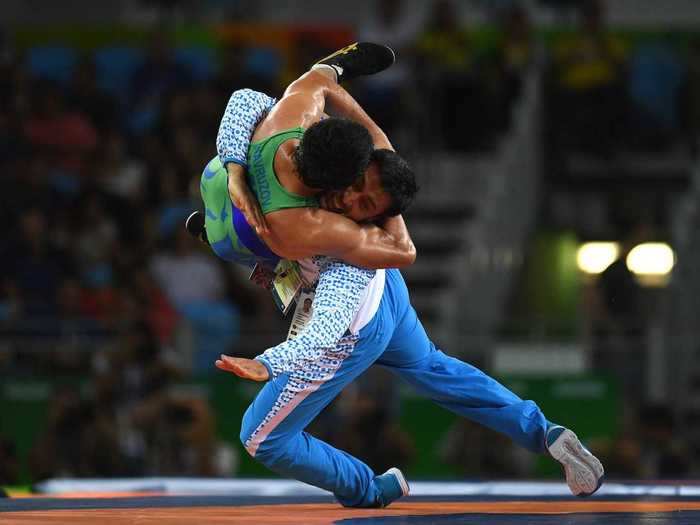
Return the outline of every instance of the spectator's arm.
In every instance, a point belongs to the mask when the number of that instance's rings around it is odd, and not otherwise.
[[[357,313],[365,290],[376,272],[347,265],[339,261],[331,260],[321,272],[314,300],[312,317],[306,328],[295,338],[267,350],[255,359],[266,365],[271,378],[283,373],[306,368],[309,364],[318,360],[328,348],[333,348],[346,332],[352,320]]]
[[[235,163],[247,168],[246,160],[249,145],[253,134],[257,125],[275,104],[275,99],[270,97],[265,94],[248,89],[242,89],[234,92],[230,98],[220,124],[216,142],[218,155],[224,167],[229,163]]]

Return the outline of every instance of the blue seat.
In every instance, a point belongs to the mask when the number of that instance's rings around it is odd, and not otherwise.
[[[248,51],[246,59],[246,69],[251,73],[266,78],[273,78],[278,76],[282,68],[282,58],[276,50],[268,48],[253,48]]]
[[[195,80],[207,80],[213,77],[217,72],[219,67],[218,58],[214,49],[210,47],[200,46],[186,47],[178,48],[175,53],[175,58],[178,63],[188,69]]]
[[[33,47],[28,50],[26,60],[29,71],[33,76],[49,79],[64,84],[68,82],[72,75],[78,59],[78,54],[74,49],[64,46],[39,46]]]
[[[128,47],[106,47],[96,50],[94,54],[94,60],[97,72],[98,82],[99,86],[106,91],[115,95],[124,100],[128,95],[131,78],[134,72],[144,61],[144,54],[142,50],[138,48]]]
[[[678,127],[678,98],[683,79],[685,75],[685,69],[674,49],[662,43],[652,43],[641,46],[630,61],[629,88],[631,99],[661,126],[665,128],[672,129]]]

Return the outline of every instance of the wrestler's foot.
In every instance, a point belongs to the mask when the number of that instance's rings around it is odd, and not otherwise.
[[[589,496],[596,492],[603,483],[604,475],[604,470],[600,461],[583,446],[574,432],[561,426],[553,425],[547,431],[545,439],[548,450],[552,457],[561,463],[564,469],[567,483],[569,488],[574,495],[581,497]]]
[[[205,219],[203,214],[199,211],[195,211],[185,220],[185,229],[194,237],[208,245],[209,244],[205,226]]]
[[[399,469],[394,467],[383,474],[375,477],[374,481],[379,490],[378,504],[381,508],[386,507],[396,500],[403,496],[407,496],[411,490],[403,474]]]
[[[350,80],[358,76],[375,74],[390,67],[395,62],[395,53],[389,46],[365,42],[360,42],[349,45],[318,61],[311,69],[322,67],[330,67],[336,72],[338,82]]]

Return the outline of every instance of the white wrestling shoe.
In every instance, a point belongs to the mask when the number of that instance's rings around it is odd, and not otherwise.
[[[564,469],[567,484],[573,495],[581,497],[588,497],[597,491],[603,483],[604,475],[604,469],[600,461],[583,446],[574,432],[561,426],[556,425],[550,427],[547,431],[545,439],[547,448],[552,457],[561,463]]]

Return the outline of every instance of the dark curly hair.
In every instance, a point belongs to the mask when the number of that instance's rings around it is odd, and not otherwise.
[[[360,124],[343,118],[328,118],[315,123],[306,130],[293,156],[301,179],[308,187],[325,190],[342,190],[353,184],[367,169],[373,149],[372,139],[366,128]]]
[[[404,213],[413,201],[418,190],[414,172],[406,160],[392,150],[384,149],[377,149],[372,152],[371,160],[378,164],[380,176],[380,180],[383,190],[390,195],[392,204],[384,215],[388,217],[395,216]]]

